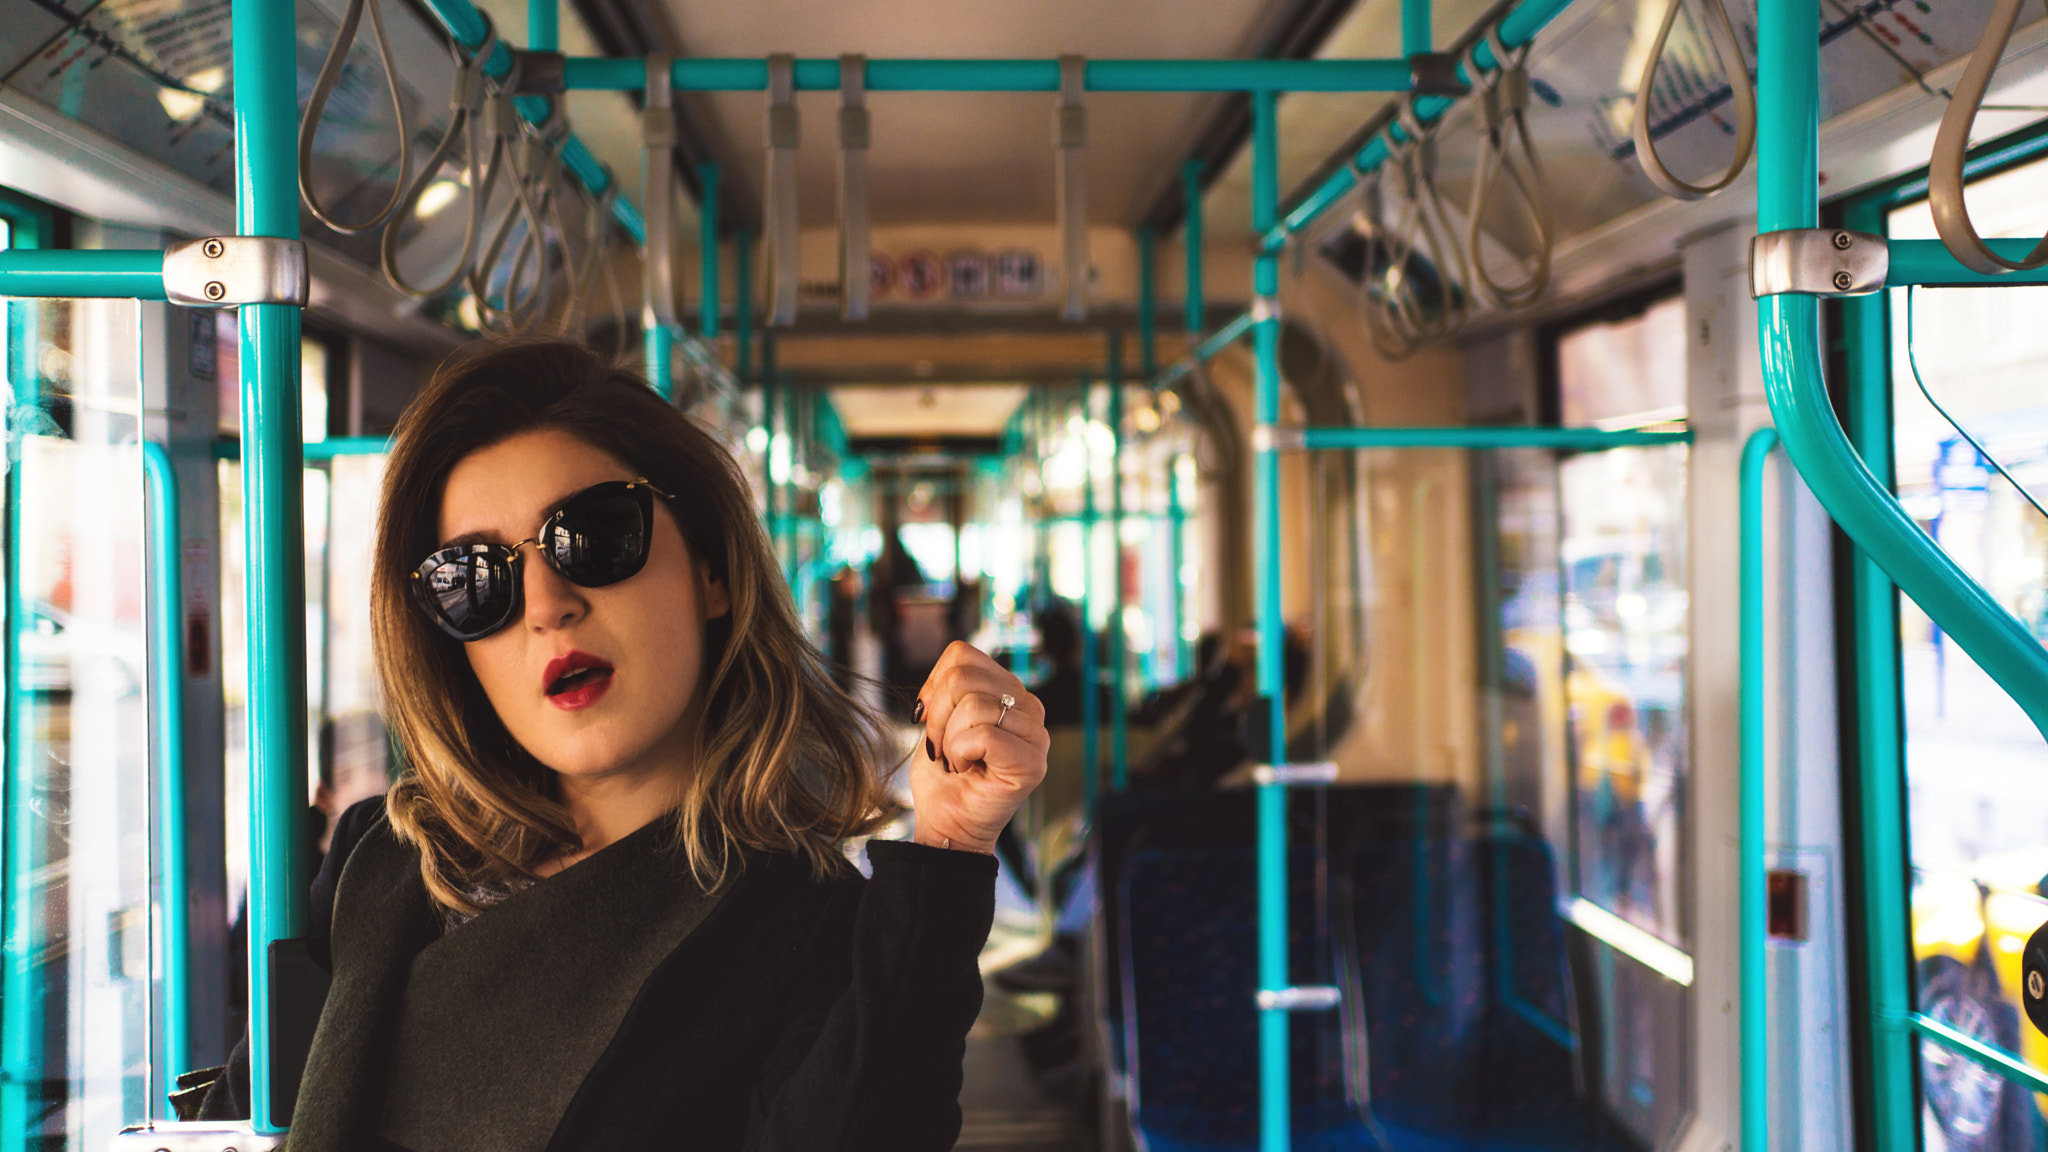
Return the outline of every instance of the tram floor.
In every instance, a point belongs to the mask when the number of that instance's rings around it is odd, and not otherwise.
[[[1049,997],[1011,995],[991,984],[987,985],[982,1011],[967,1040],[961,1101],[963,1126],[955,1148],[959,1152],[1079,1152],[1086,1147],[1072,1107],[1047,1095],[1034,1080],[1019,1041],[1020,1035],[1050,1018]]]

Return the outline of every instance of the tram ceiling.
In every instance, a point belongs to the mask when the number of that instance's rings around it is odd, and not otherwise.
[[[667,0],[678,34],[691,57],[763,57],[774,52],[827,58],[854,51],[876,58],[1051,58],[1070,53],[1095,58],[1229,59],[1253,55],[1267,31],[1293,5],[1286,0],[1214,0],[1192,5],[1170,0],[1129,0],[1119,4],[1050,0],[1022,6],[990,0],[902,0],[860,5],[768,0],[746,5],[706,5]],[[1050,95],[1003,93],[933,95],[871,92],[870,196],[874,223],[983,223],[1052,220],[1054,212]],[[1090,151],[1119,160],[1090,167],[1090,212],[1107,222],[1135,223],[1160,184],[1171,177],[1223,95],[1218,94],[1090,95]],[[810,221],[836,219],[836,92],[804,92],[797,97],[804,131],[798,160],[800,217]],[[735,195],[758,199],[763,182],[762,97],[757,93],[718,93],[701,97],[711,129],[740,144],[729,161]]]
[[[1101,331],[1088,329],[1063,333],[968,333],[964,334],[869,336],[845,332],[818,335],[782,334],[776,338],[776,369],[810,384],[851,384],[978,383],[987,381],[1070,384],[1082,375],[1101,376],[1106,358],[1106,338]]]

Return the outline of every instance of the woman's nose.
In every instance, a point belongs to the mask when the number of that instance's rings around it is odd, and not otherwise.
[[[540,553],[537,546],[528,550],[522,561],[526,626],[537,631],[566,627],[588,613],[588,604],[580,588],[563,577]]]

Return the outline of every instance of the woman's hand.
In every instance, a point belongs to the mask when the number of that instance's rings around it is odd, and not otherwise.
[[[918,843],[991,853],[998,835],[1045,774],[1050,738],[1044,723],[1044,708],[1015,675],[972,646],[957,641],[948,646],[922,688],[912,717],[924,726],[925,736],[912,760],[911,779]],[[1015,701],[1005,712],[1002,699],[1006,694]]]

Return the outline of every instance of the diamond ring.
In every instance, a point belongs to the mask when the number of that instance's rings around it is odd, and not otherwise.
[[[999,698],[1002,710],[994,726],[1000,730],[1008,711],[1015,705],[1016,699],[1012,694],[1002,694]]]

